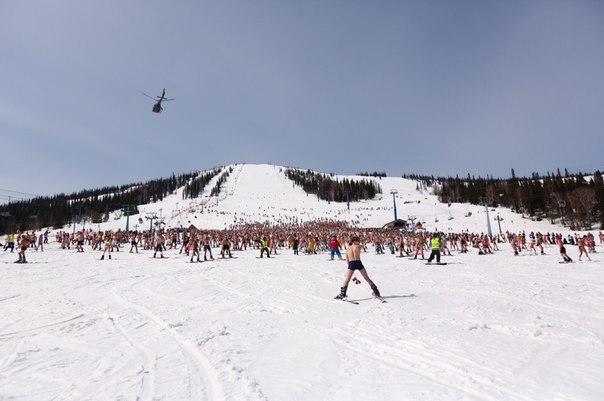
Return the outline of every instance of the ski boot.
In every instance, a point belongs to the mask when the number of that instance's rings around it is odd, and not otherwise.
[[[347,289],[347,287],[341,287],[341,291],[339,295],[335,296],[334,299],[346,299],[347,297],[347,293],[346,295]]]
[[[372,295],[377,298],[381,298],[381,295],[376,285],[375,284],[371,286],[372,291],[373,291]]]

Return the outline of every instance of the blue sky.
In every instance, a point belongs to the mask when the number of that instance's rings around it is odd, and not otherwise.
[[[237,162],[278,164],[347,174],[368,171],[384,171],[393,176],[412,173],[442,175],[491,175],[508,178],[513,167],[518,176],[567,168],[572,172],[604,169],[602,142],[604,127],[604,2],[595,0],[427,1],[269,1],[43,0],[19,1],[0,0],[0,42],[2,73],[0,77],[0,133],[2,140],[0,188],[44,195],[135,182]],[[140,94],[159,95],[163,87],[175,101],[165,104],[161,115],[151,113],[152,101]]]

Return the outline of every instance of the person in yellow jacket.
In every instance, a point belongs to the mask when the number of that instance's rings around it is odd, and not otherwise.
[[[260,258],[262,258],[264,253],[266,252],[267,257],[270,258],[269,246],[269,242],[266,236],[264,236],[261,241],[261,251]]]
[[[15,235],[16,234],[10,233],[7,236],[7,238],[6,243],[4,247],[4,251],[5,251],[10,248],[11,253],[15,252],[14,251]]]
[[[434,233],[430,241],[431,249],[431,253],[427,263],[431,263],[435,256],[436,258],[436,262],[440,264],[440,252],[441,240],[438,234]]]

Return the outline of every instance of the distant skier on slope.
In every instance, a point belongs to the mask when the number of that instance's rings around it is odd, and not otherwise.
[[[164,235],[163,234],[160,230],[158,230],[156,235],[155,242],[155,246],[153,256],[155,259],[158,251],[160,254],[160,258],[164,258],[163,252],[165,241],[166,240]]]
[[[204,256],[204,261],[207,261],[207,254],[209,251],[210,259],[213,260],[214,260],[212,253],[211,246],[211,238],[209,234],[205,235],[203,240]]]
[[[348,266],[340,294],[335,297],[337,299],[347,299],[347,291],[348,285],[354,273],[358,270],[361,275],[370,286],[373,292],[374,297],[381,298],[380,292],[375,284],[369,277],[365,268],[360,260],[360,256],[362,248],[360,244],[360,238],[357,236],[352,236],[349,242],[349,246],[346,251],[346,261]]]
[[[426,239],[421,233],[417,235],[415,242],[415,249],[416,247],[414,258],[412,259],[417,259],[418,254],[422,253],[421,254],[422,259],[424,259],[424,248],[426,240]]]
[[[10,233],[8,234],[7,235],[6,243],[4,246],[4,252],[8,249],[10,249],[11,254],[12,253],[14,252],[15,238],[15,234],[11,233]]]
[[[585,254],[585,255],[590,262],[591,260],[588,253],[586,248],[587,242],[587,237],[588,236],[584,235],[578,241],[579,257],[579,261],[580,261],[583,254]]]
[[[334,261],[334,257],[336,254],[341,261],[342,258],[340,250],[340,244],[335,235],[332,235],[329,241],[330,255],[330,259]]]
[[[107,254],[108,252],[108,259],[111,259],[111,250],[112,240],[111,235],[107,232],[106,232],[103,238],[104,249],[100,260],[104,260],[106,252]]]
[[[560,243],[560,254],[563,259],[564,262],[567,263],[571,263],[574,261],[567,255],[566,250],[566,249],[562,243]]]
[[[200,242],[197,237],[196,234],[192,233],[189,240],[188,247],[188,252],[191,256],[190,261],[192,264],[194,261],[195,256],[197,257],[196,261],[200,263]]]
[[[24,233],[21,237],[19,244],[20,246],[20,250],[18,254],[19,256],[19,260],[15,262],[17,263],[27,263],[25,255],[25,253],[28,248],[29,244],[29,240],[25,234]]]
[[[294,235],[294,237],[292,241],[292,247],[294,254],[295,255],[299,255],[299,240],[297,236],[298,235]]]
[[[440,253],[441,241],[440,237],[438,233],[434,233],[430,242],[431,244],[431,253],[428,260],[428,263],[431,263],[434,258],[436,257],[436,264],[440,263]]]
[[[225,259],[225,255],[228,255],[229,258],[232,258],[232,254],[230,250],[231,245],[230,242],[231,242],[227,235],[225,236],[223,240],[221,242],[222,245],[221,250],[221,257]]]
[[[266,236],[263,236],[262,240],[261,241],[261,249],[260,258],[262,258],[264,253],[266,252],[267,258],[270,258],[269,246],[269,242]]]

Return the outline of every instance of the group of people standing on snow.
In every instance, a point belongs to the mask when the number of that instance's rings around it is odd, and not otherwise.
[[[346,249],[347,270],[337,299],[346,299],[348,284],[357,270],[369,285],[375,297],[381,298],[377,285],[371,280],[361,260],[361,253],[368,251],[368,246],[373,244],[376,254],[388,252],[392,254],[406,255],[413,259],[425,258],[424,251],[431,251],[427,263],[440,263],[441,254],[451,255],[451,250],[467,254],[470,248],[476,249],[479,254],[489,254],[499,250],[499,244],[509,243],[515,256],[525,252],[532,254],[545,254],[545,247],[557,246],[564,263],[569,263],[573,261],[567,253],[565,245],[576,244],[579,251],[579,261],[584,256],[590,261],[589,253],[595,252],[595,236],[590,233],[564,237],[560,234],[548,233],[510,233],[494,235],[468,233],[448,233],[420,231],[402,232],[397,230],[354,228],[343,222],[320,222],[303,225],[289,226],[248,225],[228,230],[169,229],[152,232],[124,231],[120,230],[101,232],[91,230],[74,233],[57,232],[56,239],[63,249],[70,249],[73,244],[77,252],[84,252],[84,246],[88,245],[94,250],[102,251],[101,260],[110,259],[112,252],[119,252],[121,247],[130,246],[129,253],[139,253],[139,247],[145,250],[153,250],[153,258],[164,258],[164,250],[181,248],[179,253],[190,257],[190,262],[201,261],[201,248],[204,252],[204,261],[215,260],[211,249],[219,247],[221,258],[232,257],[231,250],[260,249],[260,258],[276,254],[278,249],[291,249],[296,256],[301,250],[308,255],[329,252],[331,261],[335,258],[342,259],[341,248]],[[25,252],[30,248],[43,250],[43,244],[48,242],[48,231],[38,237],[34,234],[7,234],[4,250],[13,252],[17,237],[19,248],[19,263],[26,263]],[[598,236],[600,245],[604,243],[604,235],[601,231]]]
[[[314,254],[329,252],[331,258],[342,258],[340,251],[352,235],[357,235],[364,252],[372,245],[377,253],[387,253],[423,259],[433,248],[433,233],[428,231],[403,231],[383,229],[357,228],[351,227],[346,223],[329,222],[290,226],[248,225],[226,230],[170,229],[151,232],[121,230],[101,232],[89,229],[72,233],[56,232],[56,241],[61,244],[61,248],[69,250],[73,248],[83,253],[86,245],[107,255],[130,245],[129,251],[138,253],[141,249],[153,251],[159,258],[167,249],[179,249],[180,254],[188,255],[192,249],[195,260],[200,250],[204,249],[204,260],[213,259],[212,248],[220,248],[221,256],[232,257],[231,250],[259,249],[261,257],[275,255],[279,249],[291,249],[297,255],[301,253]],[[447,255],[452,252],[467,253],[472,249],[481,254],[489,254],[500,249],[502,245],[509,243],[515,256],[524,252],[532,254],[544,254],[546,248],[553,246],[578,246],[580,258],[595,251],[596,237],[591,233],[564,237],[562,234],[525,232],[491,235],[466,232],[454,233],[439,232],[439,253]],[[48,232],[38,236],[34,233],[7,234],[3,251],[14,250],[16,237],[20,246],[27,238],[27,249],[43,250],[43,244],[48,242]],[[604,243],[604,235],[601,231],[598,236],[600,244]]]
[[[38,251],[38,250],[43,251],[44,245],[43,235],[40,235],[39,239],[33,231],[31,234],[23,233],[24,234],[19,233],[15,234],[11,233],[6,235],[6,242],[3,248],[3,253],[10,249],[10,253],[13,253],[15,249],[15,244],[17,244],[18,250],[18,254],[19,258],[15,263],[27,263],[25,254],[28,249],[32,248]]]

